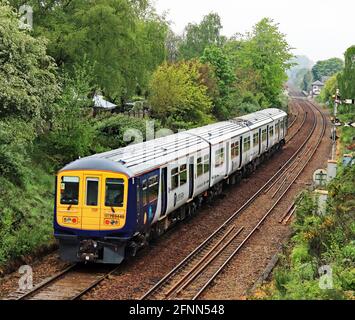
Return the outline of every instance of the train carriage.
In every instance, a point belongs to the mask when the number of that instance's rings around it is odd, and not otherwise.
[[[285,142],[287,114],[279,109],[267,109],[250,115],[188,131],[77,160],[60,170],[57,175],[55,215],[54,222],[55,236],[59,241],[61,258],[71,262],[83,261],[120,264],[128,253],[133,254],[150,239],[159,236],[177,222],[195,213],[203,201],[222,192],[223,183],[238,180],[245,174],[249,173],[269,154],[282,146]]]

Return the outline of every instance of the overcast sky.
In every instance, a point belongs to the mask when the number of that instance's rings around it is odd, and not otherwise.
[[[322,60],[332,57],[342,57],[346,49],[355,43],[355,0],[298,0],[294,1],[284,0],[162,0],[153,0],[159,14],[168,11],[168,19],[173,22],[172,27],[174,31],[180,33],[189,22],[200,22],[203,16],[213,11],[220,15],[224,28],[222,34],[230,36],[238,32],[242,33],[251,30],[252,26],[264,17],[270,17],[280,24],[280,30],[287,35],[287,40],[295,49],[294,54],[305,54],[314,61]]]

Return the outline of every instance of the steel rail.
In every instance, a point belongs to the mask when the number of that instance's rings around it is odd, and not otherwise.
[[[292,181],[288,186],[283,192],[278,199],[274,204],[267,212],[259,222],[243,241],[233,253],[229,257],[224,263],[212,276],[209,280],[198,293],[194,296],[192,300],[196,300],[206,289],[224,268],[229,262],[241,249],[246,243],[260,227],[267,218],[276,207],[282,199],[286,193],[290,190],[294,183],[302,173],[313,157],[315,153],[318,149],[321,142],[324,137],[326,129],[326,122],[324,114],[314,105],[312,104],[317,110],[321,114],[322,120],[322,131],[317,143],[312,153],[308,156],[306,161]]]
[[[144,300],[148,298],[153,293],[161,287],[162,287],[164,283],[195,256],[207,245],[221,232],[227,227],[230,222],[240,215],[240,213],[244,211],[266,188],[276,177],[278,177],[291,162],[302,150],[308,141],[309,137],[311,137],[315,129],[316,125],[315,123],[308,137],[303,143],[284,165],[277,171],[273,177],[272,177],[239,209],[229,218],[212,234],[192,252],[174,268],[157,283],[140,298],[140,300]],[[316,122],[316,118],[315,116],[314,122]]]
[[[52,284],[56,281],[64,276],[74,269],[77,265],[76,264],[72,264],[52,277],[45,281],[41,283],[40,284],[24,294],[23,294],[15,300],[25,300],[30,297],[34,295],[38,292]]]

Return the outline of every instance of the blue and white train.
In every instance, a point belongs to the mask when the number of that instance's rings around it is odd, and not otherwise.
[[[128,254],[133,254],[150,239],[158,237],[176,223],[194,214],[204,201],[220,194],[225,183],[232,184],[236,183],[244,176],[252,173],[261,162],[284,145],[287,131],[287,113],[278,109],[267,109],[252,114],[165,137],[77,160],[71,163],[58,172],[56,182],[56,198],[54,222],[55,237],[59,240],[60,252],[62,259],[73,262],[86,261],[100,263],[120,264]]]

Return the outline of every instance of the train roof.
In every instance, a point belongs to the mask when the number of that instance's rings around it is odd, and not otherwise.
[[[106,170],[125,173],[128,177],[133,177],[160,166],[186,156],[208,148],[210,144],[214,145],[243,134],[257,127],[265,125],[288,115],[279,109],[266,109],[255,113],[241,117],[236,118],[230,121],[221,122],[175,134],[142,143],[132,145],[119,149],[95,155],[78,160],[65,167],[60,171],[75,170]]]

